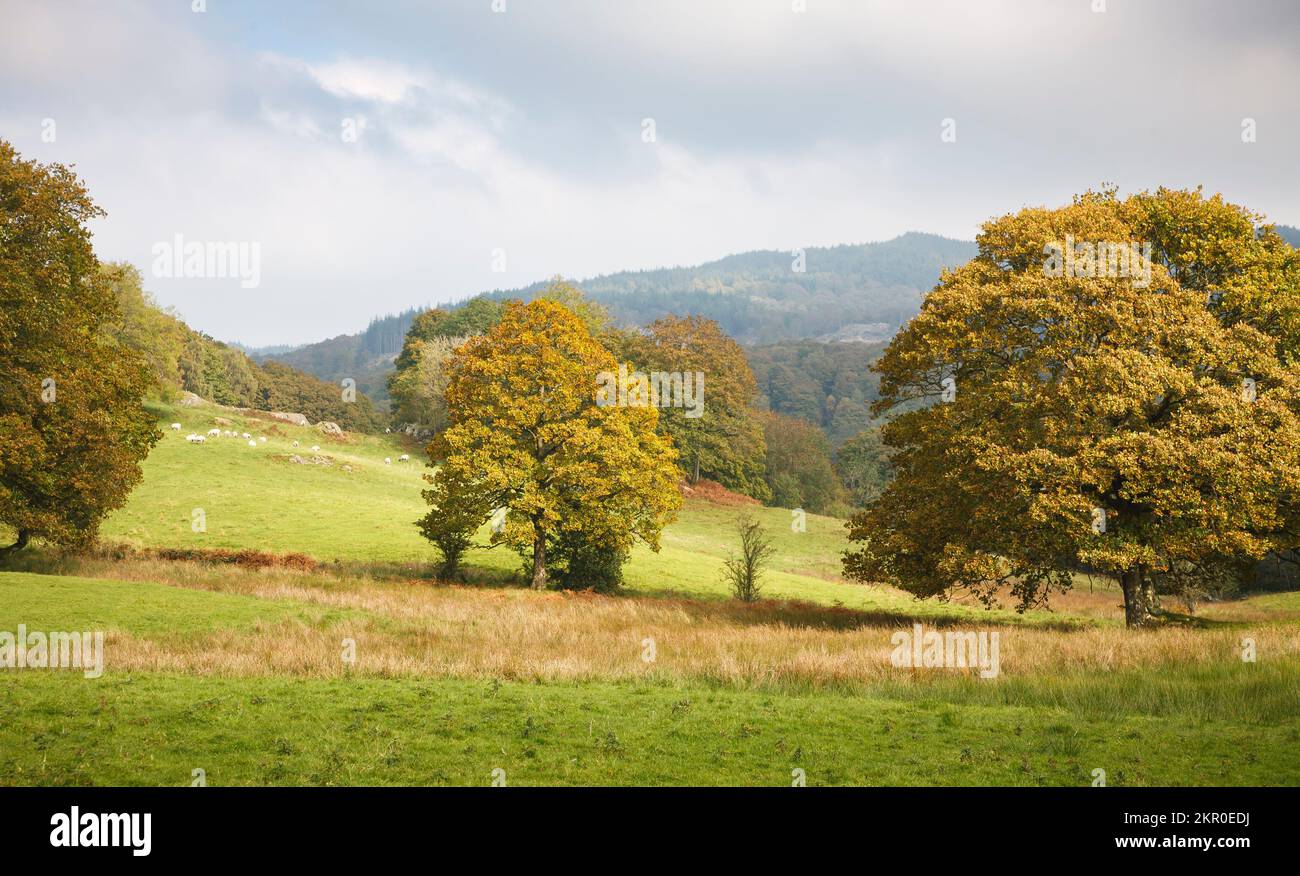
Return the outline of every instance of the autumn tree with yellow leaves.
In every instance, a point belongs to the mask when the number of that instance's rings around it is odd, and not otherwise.
[[[0,562],[38,537],[54,544],[80,547],[93,541],[106,514],[122,506],[142,475],[141,462],[161,436],[142,399],[154,384],[148,362],[118,336],[121,319],[111,278],[93,253],[89,222],[102,214],[74,173],[66,166],[23,160],[9,143],[0,140],[0,525],[13,529],[15,542],[0,549]]]
[[[673,520],[682,500],[677,485],[676,453],[670,441],[656,431],[658,411],[652,407],[597,405],[597,375],[619,368],[614,356],[592,337],[584,321],[555,300],[540,299],[528,304],[507,303],[499,323],[484,335],[471,338],[452,355],[446,396],[451,425],[428,446],[430,461],[438,469],[426,478],[432,486],[423,493],[433,509],[418,523],[424,535],[440,545],[467,545],[465,536],[496,515],[492,541],[521,551],[534,589],[548,586],[548,554],[577,542],[623,557],[637,538],[657,550],[660,531]]]
[[[703,478],[714,479],[728,488],[765,501],[772,496],[764,479],[766,448],[763,423],[753,405],[760,392],[743,347],[724,333],[716,321],[698,316],[677,317],[670,314],[649,324],[644,330],[627,333],[622,340],[622,351],[635,365],[646,372],[697,373],[703,376],[696,389],[708,415],[698,417],[680,407],[667,407],[661,412],[659,427],[678,448],[683,475],[692,485]]]
[[[1212,578],[1300,544],[1300,385],[1294,369],[1300,296],[1298,255],[1253,213],[1198,192],[1159,191],[1121,199],[1112,191],[1085,194],[1063,209],[1030,209],[986,223],[975,260],[945,276],[877,364],[882,380],[877,416],[896,412],[884,429],[896,478],[849,526],[856,549],[845,556],[846,575],[862,581],[891,583],[920,596],[942,596],[964,589],[991,605],[1006,587],[1022,609],[1045,602],[1051,592],[1068,588],[1081,567],[1110,573],[1122,585],[1127,625],[1143,627],[1158,616],[1161,584],[1182,586]]]

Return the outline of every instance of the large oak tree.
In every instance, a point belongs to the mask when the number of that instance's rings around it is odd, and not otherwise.
[[[101,213],[69,168],[21,160],[10,144],[0,141],[0,521],[17,532],[15,543],[1,553],[20,549],[36,536],[61,544],[82,544],[94,538],[104,515],[122,505],[141,476],[140,462],[161,435],[141,402],[154,381],[148,364],[135,350],[113,339],[118,310],[110,278],[99,268],[86,222]]]
[[[484,335],[471,338],[453,353],[446,396],[451,425],[428,445],[430,461],[438,466],[424,495],[433,508],[419,524],[423,533],[437,544],[453,546],[500,508],[505,510],[504,522],[492,539],[524,551],[535,589],[548,586],[548,548],[567,535],[622,555],[636,538],[657,549],[659,535],[681,505],[673,445],[655,430],[659,412],[653,407],[597,405],[597,374],[618,369],[614,356],[592,337],[584,321],[554,300],[539,299],[528,304],[507,303],[500,322]]]
[[[763,500],[771,498],[764,476],[766,449],[763,425],[754,406],[759,390],[743,349],[712,320],[697,316],[680,317],[669,315],[652,322],[643,332],[634,332],[624,336],[622,352],[643,372],[703,373],[703,414],[689,417],[686,408],[668,406],[662,410],[658,427],[671,437],[680,454],[683,474],[691,484],[703,478],[713,479],[729,488]]]
[[[1120,200],[1111,191],[1080,196],[1069,208],[1029,210],[988,223],[979,238],[980,257],[945,277],[880,360],[882,415],[920,400],[928,405],[896,414],[883,431],[896,475],[883,494],[850,522],[850,537],[862,545],[845,559],[846,574],[861,581],[885,581],[926,597],[964,588],[990,603],[1006,585],[1024,608],[1071,584],[1072,572],[1084,567],[1106,571],[1121,582],[1128,625],[1146,625],[1155,615],[1158,582],[1197,580],[1295,545],[1300,488],[1300,385],[1291,366],[1297,298],[1295,254],[1251,213],[1198,193],[1160,191]],[[1121,276],[1052,276],[1044,269],[1045,253],[1066,241],[1153,244],[1150,284]]]

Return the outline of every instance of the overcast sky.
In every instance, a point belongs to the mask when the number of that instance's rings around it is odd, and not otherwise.
[[[94,226],[99,255],[138,264],[157,299],[212,336],[256,345],[310,341],[363,328],[372,316],[562,274],[577,279],[611,271],[697,263],[744,250],[865,242],[917,229],[970,239],[984,219],[1032,204],[1063,204],[1076,192],[1111,181],[1124,190],[1201,184],[1287,224],[1300,224],[1300,4],[1173,0],[1082,0],[849,2],[776,0],[526,0],[443,2],[256,2],[171,0],[0,2],[0,131],[26,158],[73,163],[108,216]],[[243,289],[239,279],[154,277],[154,245],[179,236],[190,242],[243,241],[260,247],[260,283]],[[1243,143],[1243,119],[1254,119],[1256,142]],[[941,138],[946,119],[955,121],[955,143]]]

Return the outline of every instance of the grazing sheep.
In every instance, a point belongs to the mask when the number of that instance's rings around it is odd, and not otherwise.
[[[170,423],[170,429],[174,431],[178,431],[182,428],[180,423]]]
[[[265,443],[267,439],[266,438],[265,436],[259,436],[257,440],[261,443]]]
[[[392,461],[391,458],[386,458],[385,457],[384,462],[386,465],[390,465]]]
[[[296,448],[297,447],[299,446],[299,442],[296,440],[292,442],[292,446]]]
[[[195,443],[200,444],[205,443],[205,437],[201,435],[193,434],[188,435],[186,440],[191,443]]]
[[[410,460],[409,454],[402,454],[398,459],[399,462],[404,462]]]
[[[320,448],[319,445],[314,445],[310,448],[312,452],[319,452]]]
[[[243,432],[241,437],[246,440],[251,438],[249,437],[251,437],[249,433],[245,432]]]
[[[219,436],[221,433],[221,429],[213,428],[208,431],[207,436]]]

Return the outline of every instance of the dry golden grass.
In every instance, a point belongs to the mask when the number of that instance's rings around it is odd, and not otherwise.
[[[861,689],[883,683],[923,684],[964,674],[972,684],[988,684],[961,670],[904,670],[890,665],[891,635],[913,624],[906,614],[875,614],[803,603],[769,602],[747,605],[733,602],[621,597],[447,585],[284,569],[247,569],[155,560],[82,564],[78,574],[157,582],[269,599],[290,600],[340,610],[317,626],[299,621],[261,624],[252,630],[140,638],[114,632],[108,643],[113,668],[243,676],[279,674],[325,677],[348,675],[473,678],[548,681],[624,680],[701,681],[736,686]],[[1241,662],[1242,638],[1253,637],[1261,663],[1300,659],[1300,630],[1275,623],[1276,614],[1252,611],[1247,603],[1215,606],[1210,614],[1226,623],[1131,632],[1113,623],[1077,628],[984,624],[957,616],[937,623],[944,628],[999,632],[1001,678],[1095,676],[1141,670],[1158,677],[1161,669],[1210,670]],[[1112,621],[1119,615],[1115,594],[1083,591],[1063,599],[1076,612]],[[354,665],[342,657],[344,639],[356,641]],[[653,641],[654,661],[643,659]],[[1259,613],[1269,621],[1252,625]]]

